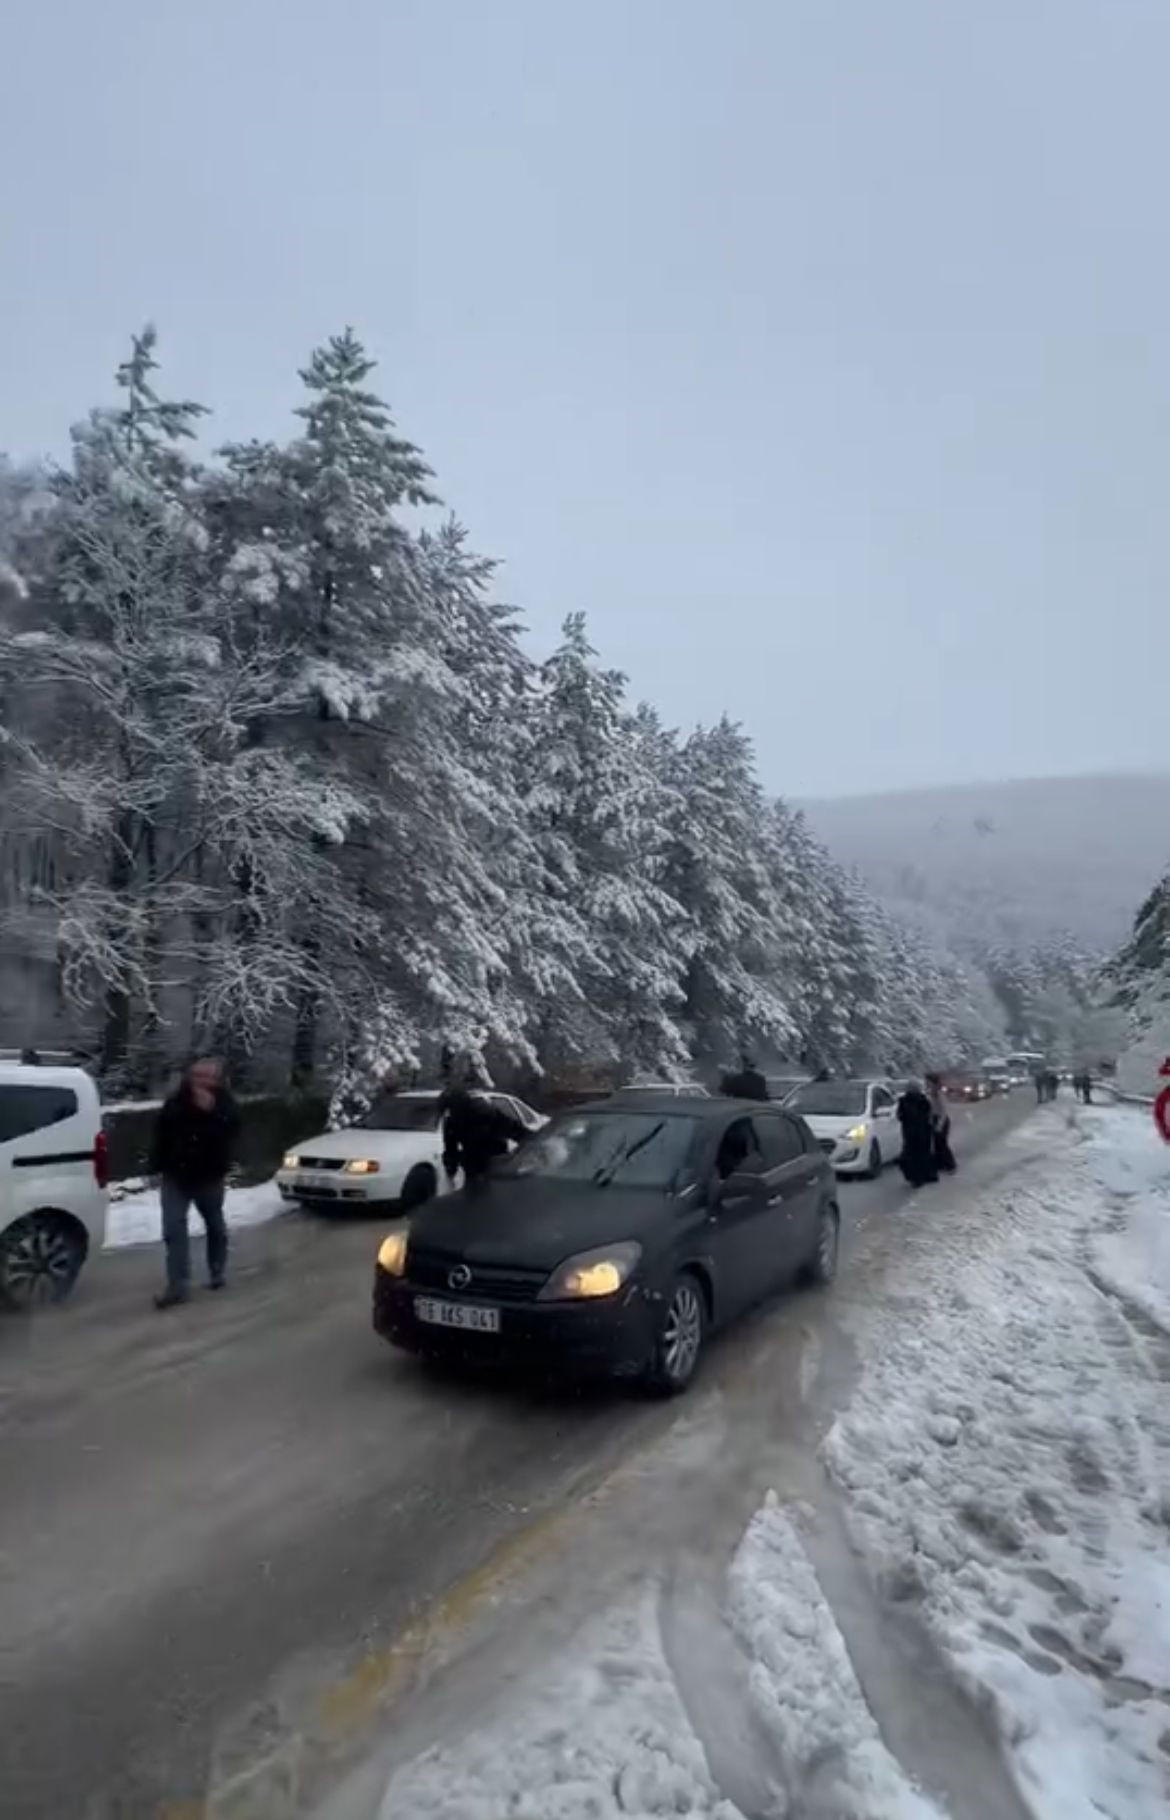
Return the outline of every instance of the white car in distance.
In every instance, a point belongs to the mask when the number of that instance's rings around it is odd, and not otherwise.
[[[358,1124],[306,1139],[285,1155],[276,1179],[282,1198],[314,1208],[359,1211],[364,1205],[384,1212],[392,1208],[407,1212],[451,1187],[442,1169],[441,1093],[421,1090],[384,1095]],[[541,1129],[548,1120],[515,1096],[490,1090],[480,1095],[520,1122],[529,1132]]]
[[[838,1175],[856,1175],[876,1179],[885,1165],[900,1158],[902,1150],[902,1130],[896,1115],[897,1101],[893,1085],[888,1079],[835,1079],[806,1082],[785,1100],[785,1109],[802,1116]]]

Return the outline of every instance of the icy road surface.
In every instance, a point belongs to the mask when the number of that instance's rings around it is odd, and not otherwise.
[[[903,1295],[907,1199],[893,1172],[878,1183],[842,1185],[846,1240],[841,1283],[831,1296],[785,1296],[713,1346],[701,1382],[683,1404],[664,1408],[623,1393],[556,1398],[432,1376],[379,1343],[369,1329],[370,1264],[379,1228],[286,1216],[236,1234],[232,1290],[161,1317],[149,1306],[161,1269],[157,1247],[132,1247],[95,1259],[73,1304],[31,1321],[0,1320],[0,1814],[15,1820],[293,1820],[335,1794],[355,1820],[374,1820],[390,1775],[473,1720],[485,1676],[501,1692],[530,1669],[534,1633],[562,1656],[577,1649],[572,1590],[637,1625],[648,1597],[648,1567],[670,1569],[662,1631],[674,1653],[669,1693],[701,1728],[712,1697],[691,1641],[696,1624],[726,1646],[731,1684],[742,1644],[708,1619],[708,1570],[733,1558],[770,1488],[798,1498],[822,1475],[815,1448],[857,1384],[856,1352],[841,1319],[849,1307]],[[996,1172],[1002,1137],[1021,1127],[1004,1167],[1046,1147],[1025,1097],[958,1113],[959,1195],[982,1169]],[[720,1765],[722,1742],[750,1717],[733,1701],[702,1743],[728,1801],[750,1820],[775,1782],[774,1729]],[[922,1704],[938,1723],[881,1726],[909,1774],[929,1784],[945,1729],[928,1686]],[[753,1584],[793,1533],[782,1511],[758,1539]],[[493,1633],[493,1621],[534,1599],[523,1643]],[[983,1749],[961,1714],[945,1756]],[[848,1604],[851,1554],[841,1546],[833,1610]],[[646,1552],[609,1543],[643,1535]]]

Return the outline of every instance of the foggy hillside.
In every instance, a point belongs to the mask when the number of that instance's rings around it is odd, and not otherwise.
[[[1170,861],[1170,774],[1135,774],[977,784],[880,795],[807,801],[802,805],[812,826],[839,860],[862,871],[885,899],[942,928],[963,946],[992,939],[1028,945],[1062,929],[1093,951],[1113,950],[1128,933],[1137,905]]]

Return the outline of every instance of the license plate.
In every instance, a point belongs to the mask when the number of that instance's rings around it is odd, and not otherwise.
[[[301,1175],[296,1178],[296,1187],[302,1191],[311,1192],[328,1187],[333,1185],[328,1177],[323,1175]]]
[[[497,1333],[500,1329],[500,1312],[497,1308],[453,1303],[417,1296],[414,1302],[415,1317],[424,1323],[446,1327],[480,1332]]]

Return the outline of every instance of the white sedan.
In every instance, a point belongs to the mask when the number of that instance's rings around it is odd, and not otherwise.
[[[902,1132],[897,1116],[897,1100],[893,1083],[886,1079],[852,1079],[809,1082],[797,1088],[784,1102],[786,1111],[798,1113],[805,1121],[838,1174],[876,1177],[887,1163],[897,1160],[902,1153]]]
[[[442,1169],[441,1097],[439,1091],[412,1091],[388,1095],[377,1102],[359,1124],[304,1140],[285,1155],[275,1180],[284,1199],[322,1208],[376,1206],[386,1212],[388,1203],[406,1212],[451,1187]],[[488,1090],[482,1096],[519,1121],[529,1132],[541,1129],[547,1120],[524,1102],[508,1094]]]

